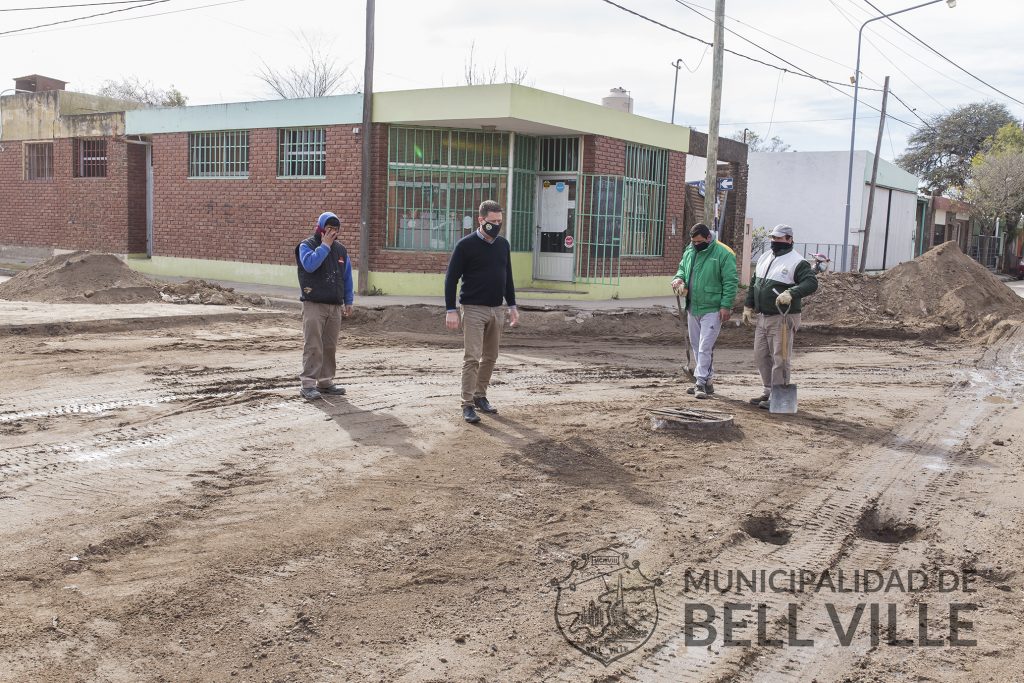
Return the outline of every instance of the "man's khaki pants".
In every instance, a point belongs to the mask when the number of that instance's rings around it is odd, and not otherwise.
[[[337,341],[341,325],[343,310],[343,305],[317,303],[304,300],[302,308],[302,319],[304,340],[303,359],[303,366],[300,378],[302,388],[320,387],[324,388],[332,385],[336,369],[336,355]]]
[[[772,385],[786,385],[791,369],[792,350],[795,333],[800,327],[800,314],[778,315],[765,315],[758,312],[756,321],[754,345],[755,360],[761,377],[765,395],[770,394]],[[784,317],[788,318],[789,329],[786,354],[789,360],[784,364],[781,335]]]
[[[504,309],[500,307],[493,307],[478,305],[462,305],[462,321],[464,333],[465,349],[462,376],[462,406],[474,406],[474,398],[485,397],[497,356],[504,319]]]

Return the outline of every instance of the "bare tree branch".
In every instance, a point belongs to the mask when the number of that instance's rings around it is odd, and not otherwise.
[[[466,85],[496,84],[500,83],[525,84],[528,78],[528,69],[524,67],[513,67],[510,71],[506,54],[503,61],[503,70],[499,72],[499,66],[496,60],[490,66],[478,67],[475,62],[475,40],[470,46],[468,58],[464,63],[464,81]]]
[[[261,59],[261,66],[255,75],[260,80],[277,96],[283,99],[322,97],[332,95],[339,92],[354,93],[359,91],[359,84],[353,80],[348,70],[350,65],[341,66],[331,54],[330,45],[325,45],[322,39],[301,32],[296,38],[305,56],[305,62],[276,70]]]

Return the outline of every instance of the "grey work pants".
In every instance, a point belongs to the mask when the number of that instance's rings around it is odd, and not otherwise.
[[[303,356],[303,366],[300,378],[302,388],[320,387],[324,388],[332,385],[336,370],[336,356],[337,342],[343,315],[343,306],[304,301],[302,307],[302,321],[304,341]]]
[[[800,327],[801,314],[777,315],[766,315],[758,312],[756,320],[754,347],[755,360],[760,374],[765,395],[770,394],[771,386],[787,384],[791,368],[792,351],[795,333]],[[788,348],[786,354],[789,360],[784,363],[781,334],[784,318],[788,319],[789,330],[787,344]]]
[[[687,316],[689,339],[695,363],[694,373],[698,385],[711,382],[714,376],[713,359],[714,347],[721,330],[720,312],[716,311],[699,316],[695,316],[690,312]]]
[[[465,348],[462,376],[462,406],[474,406],[474,398],[485,397],[497,356],[504,319],[504,308],[479,305],[462,305],[462,314]]]

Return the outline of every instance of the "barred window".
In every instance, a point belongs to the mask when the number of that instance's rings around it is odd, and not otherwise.
[[[325,178],[326,142],[326,130],[322,128],[306,128],[302,129],[279,129],[278,177]]]
[[[626,168],[623,190],[623,211],[624,227],[621,244],[623,256],[663,256],[665,219],[667,207],[668,150],[628,144],[626,148]]]
[[[102,139],[82,139],[76,141],[76,177],[107,177],[107,141]]]
[[[45,143],[29,143],[24,145],[25,179],[32,180],[53,178],[53,142]]]
[[[225,178],[247,178],[249,174],[249,130],[244,130],[189,133],[189,177],[194,178],[220,177]]]
[[[490,198],[504,205],[507,196],[509,151],[508,133],[392,127],[389,131],[388,170],[387,246],[391,248],[433,251],[450,251],[457,241],[475,229],[478,204]]]

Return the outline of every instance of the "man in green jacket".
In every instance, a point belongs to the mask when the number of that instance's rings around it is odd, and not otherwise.
[[[729,319],[738,284],[736,256],[734,251],[714,238],[706,224],[696,224],[690,230],[691,242],[684,252],[677,272],[670,285],[677,294],[686,297],[687,320],[690,344],[696,360],[695,376],[696,384],[686,392],[700,399],[706,399],[714,390],[712,381],[714,376],[713,359],[714,347],[722,326]]]
[[[781,223],[770,232],[771,250],[764,253],[758,261],[747,292],[743,317],[744,324],[756,326],[754,343],[755,359],[762,380],[763,390],[758,397],[750,399],[751,403],[768,410],[771,387],[788,383],[792,349],[795,332],[799,329],[802,298],[816,291],[818,283],[811,266],[793,247],[793,228]],[[785,361],[781,341],[781,331],[784,323],[788,323],[789,331]]]

